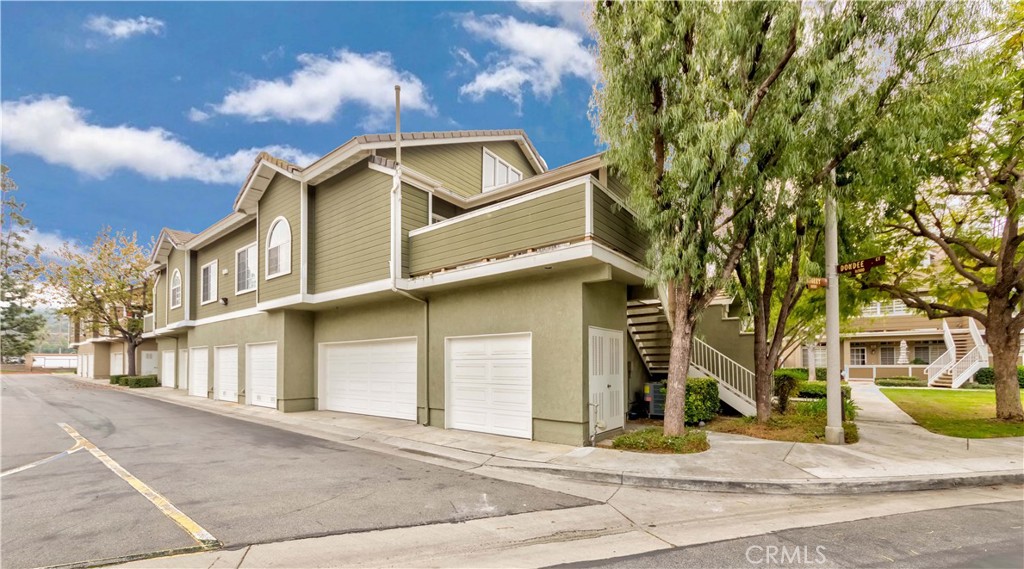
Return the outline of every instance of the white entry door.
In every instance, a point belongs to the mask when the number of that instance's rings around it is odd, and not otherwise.
[[[277,343],[272,343],[250,345],[246,346],[246,404],[277,409]]]
[[[237,402],[238,398],[238,346],[233,346],[215,348],[214,356],[215,360],[214,375],[214,389],[215,399]]]
[[[189,356],[189,382],[188,391],[190,395],[201,397],[207,397],[208,393],[208,364],[209,352],[208,348],[191,348]]]
[[[85,362],[86,368],[85,372],[87,378],[95,378],[94,354],[89,354],[85,356]]]
[[[321,346],[320,359],[323,392],[321,408],[331,410],[411,420],[415,420],[417,411],[417,338],[392,339],[325,344]]]
[[[532,439],[532,339],[529,333],[517,334],[446,338],[446,427],[468,430]]]
[[[173,388],[175,387],[175,352],[172,350],[167,350],[162,353],[162,359],[160,373],[161,386]]]
[[[188,390],[189,361],[187,349],[180,349],[178,356],[178,363],[177,368],[179,376],[177,385],[177,389]]]
[[[110,353],[110,375],[124,375],[123,357],[123,353]]]
[[[624,353],[623,332],[619,331],[589,327],[589,385],[590,401],[589,412],[592,432],[599,433],[624,427],[624,385],[623,362]]]
[[[142,351],[141,356],[140,375],[152,375],[157,373],[157,351]]]

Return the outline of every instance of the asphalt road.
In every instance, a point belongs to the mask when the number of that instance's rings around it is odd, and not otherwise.
[[[668,567],[735,568],[772,568],[795,567],[842,568],[960,569],[973,568],[1017,569],[1024,567],[1024,502],[1005,502],[996,504],[968,506],[897,515],[769,533],[751,537],[658,551],[638,555],[600,561],[555,566],[561,568],[577,567],[629,569],[659,569]]]
[[[75,442],[57,423],[67,423],[134,476],[157,491],[228,547],[330,534],[448,522],[592,504],[585,499],[382,454],[136,396],[103,387],[52,376],[6,374],[0,379],[2,422],[0,470],[4,472],[68,450]],[[88,451],[79,451],[33,468],[3,475],[0,527],[3,568],[37,567],[196,546],[196,541]]]

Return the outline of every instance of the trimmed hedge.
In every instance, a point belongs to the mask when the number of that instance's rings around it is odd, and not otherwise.
[[[155,387],[159,385],[159,383],[156,375],[146,375],[144,376],[132,376],[126,377],[127,381],[127,386],[130,388],[138,388]]]
[[[816,399],[822,399],[827,397],[827,384],[823,381],[802,381],[797,384],[794,396],[801,398]],[[849,385],[841,385],[842,399],[851,399],[851,389]]]
[[[988,367],[980,369],[975,375],[974,380],[977,384],[987,385],[994,385],[995,377],[994,368]],[[1017,377],[1020,388],[1024,388],[1024,366],[1017,366]]]
[[[807,378],[806,373],[796,369],[778,369],[773,374],[774,378],[773,385],[773,394],[777,398],[779,411],[785,413],[788,407],[789,398],[795,393],[800,382],[806,382]]]
[[[780,368],[779,372],[783,370],[795,372],[803,374],[803,379],[809,379],[809,372],[808,368],[794,367],[796,368]],[[823,381],[827,375],[827,368],[823,367],[816,367],[815,370],[816,376],[816,380]]]
[[[719,388],[716,380],[712,378],[688,378],[686,385],[686,400],[685,423],[695,424],[701,421],[709,421],[717,415],[720,407]]]
[[[120,375],[122,376],[118,376],[118,384],[122,386],[126,386],[128,385],[128,381],[130,376],[124,375]]]
[[[874,383],[876,386],[899,387],[927,387],[927,381],[928,380],[910,377],[896,377],[892,378],[882,378],[876,379]]]
[[[127,376],[123,375],[111,375],[109,381],[110,384],[120,384],[120,379]]]

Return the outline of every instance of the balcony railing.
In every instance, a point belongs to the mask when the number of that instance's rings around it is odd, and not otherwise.
[[[505,258],[584,241],[589,238],[641,262],[646,248],[643,238],[628,210],[595,182],[589,183],[585,177],[466,213],[432,225],[409,231],[409,275],[417,276],[474,264],[488,260]]]
[[[152,332],[154,329],[155,317],[154,313],[150,313],[143,316],[143,329],[144,333]]]
[[[891,301],[878,301],[868,304],[862,310],[861,317],[875,317],[895,315],[910,315],[915,314],[901,300],[893,300]]]

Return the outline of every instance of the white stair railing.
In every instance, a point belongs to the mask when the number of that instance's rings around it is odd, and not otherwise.
[[[982,348],[982,357],[986,364],[988,360],[988,351],[977,324],[973,318],[968,318],[969,330],[975,347]]]
[[[693,338],[691,357],[691,364],[706,371],[722,384],[724,384],[748,399],[753,405],[755,390],[755,374],[751,371],[698,338]]]
[[[943,331],[943,337],[946,350],[944,353],[925,369],[926,378],[929,386],[931,385],[947,371],[955,362],[956,348],[951,331],[945,319],[942,320]]]
[[[951,387],[958,388],[969,380],[976,372],[987,364],[987,347],[983,345],[974,348],[959,361],[950,368],[950,373],[953,379]]]

